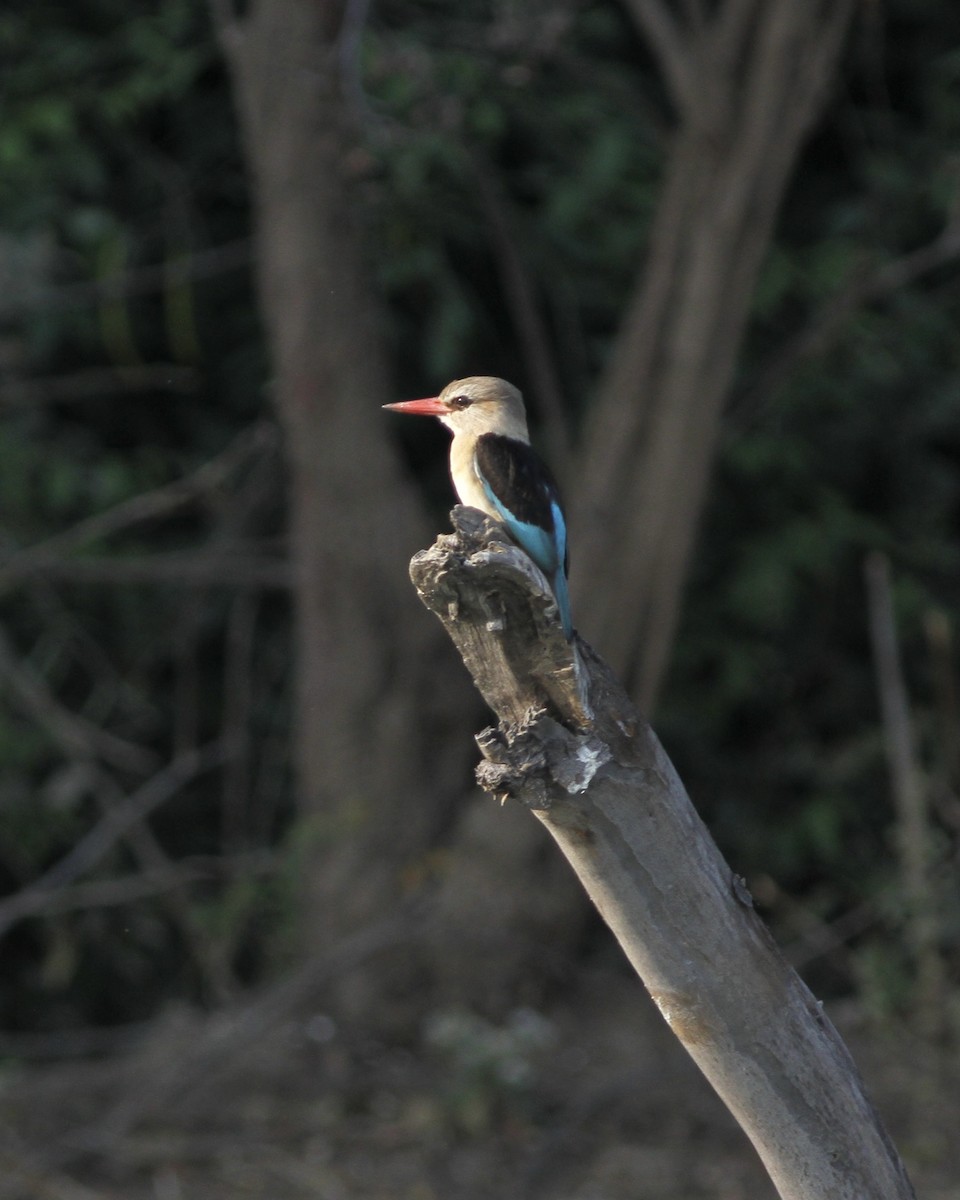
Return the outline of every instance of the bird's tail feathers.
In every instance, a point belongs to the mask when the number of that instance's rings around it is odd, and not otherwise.
[[[570,640],[572,636],[573,629],[571,617],[568,586],[565,572],[562,565],[556,572],[552,581],[554,595],[556,600],[565,636]]]

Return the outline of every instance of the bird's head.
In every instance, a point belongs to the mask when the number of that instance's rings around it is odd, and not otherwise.
[[[386,409],[416,415],[434,415],[456,434],[479,434],[495,432],[526,442],[528,438],[525,411],[521,394],[513,385],[497,377],[477,376],[452,381],[437,396],[385,405]]]

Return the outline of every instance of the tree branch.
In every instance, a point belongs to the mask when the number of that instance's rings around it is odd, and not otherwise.
[[[819,1004],[779,954],[742,881],[732,874],[701,821],[653,731],[632,705],[603,661],[578,637],[569,645],[563,636],[549,589],[536,567],[498,528],[474,510],[457,508],[452,515],[456,532],[413,558],[410,574],[423,602],[440,618],[501,725],[477,738],[485,760],[477,771],[482,787],[529,806],[558,843],[671,1027],[752,1141],[784,1200],[831,1200],[869,1196],[875,1200],[906,1200],[914,1195],[903,1166],[868,1098],[848,1051]]]
[[[682,111],[687,110],[693,102],[697,81],[689,46],[681,35],[675,17],[661,0],[628,0],[627,6],[637,27],[646,38],[658,61],[662,74],[677,108]]]
[[[807,130],[820,113],[854,7],[852,0],[725,0],[710,5],[706,27],[689,38],[695,81],[693,98],[673,137],[644,261],[584,425],[583,466],[570,515],[577,553],[571,583],[575,610],[647,709],[654,704],[667,664],[721,427],[721,413],[747,323],[754,286],[792,168]],[[607,587],[591,586],[602,572]]]

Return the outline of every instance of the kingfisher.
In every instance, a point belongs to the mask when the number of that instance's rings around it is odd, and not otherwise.
[[[504,525],[511,537],[545,574],[553,590],[564,633],[569,641],[573,635],[567,580],[568,559],[566,525],[558,488],[553,476],[530,443],[521,391],[500,377],[476,376],[452,381],[437,396],[384,405],[386,409],[408,414],[436,416],[453,434],[450,452],[450,473],[460,503],[478,509]]]

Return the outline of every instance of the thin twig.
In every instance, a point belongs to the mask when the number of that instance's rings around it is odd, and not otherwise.
[[[15,379],[0,386],[0,406],[58,404],[77,402],[94,397],[154,389],[185,394],[197,391],[201,377],[195,368],[169,363],[152,363],[126,367],[90,368],[65,374]]]
[[[854,278],[842,291],[819,308],[807,325],[780,348],[760,371],[756,381],[734,402],[731,411],[735,427],[740,428],[749,423],[803,361],[827,352],[853,317],[868,305],[878,303],[960,257],[960,221],[953,221],[930,243]]]
[[[222,245],[179,256],[175,260],[127,270],[100,280],[58,286],[24,294],[19,310],[25,313],[81,307],[134,296],[148,295],[168,290],[172,284],[211,278],[247,266],[251,262],[252,250],[250,239],[245,238]]]
[[[0,902],[0,938],[19,921],[43,909],[49,898],[49,893],[70,883],[99,863],[132,827],[176,795],[188,783],[199,775],[220,765],[225,758],[221,743],[217,742],[200,750],[189,751],[175,759],[102,817],[74,846],[68,853],[27,887]]]
[[[231,748],[231,757],[224,771],[221,799],[221,843],[225,852],[239,851],[249,838],[249,808],[251,773],[251,738],[250,715],[255,688],[253,676],[253,656],[258,608],[258,596],[249,592],[237,595],[231,603],[225,634],[224,669],[224,696],[221,733],[222,741]]]
[[[228,858],[212,856],[195,856],[175,862],[168,862],[133,874],[75,884],[52,890],[43,898],[41,912],[46,916],[103,908],[121,907],[199,882],[222,879],[226,876],[265,874],[276,866],[273,856],[265,852],[238,855]]]
[[[167,516],[202,496],[222,487],[226,480],[252,457],[274,446],[277,438],[276,428],[270,423],[263,421],[246,428],[230,442],[225,449],[187,475],[156,488],[122,501],[105,511],[88,517],[40,542],[16,552],[0,566],[0,584],[11,569],[16,569],[18,560],[35,557],[41,560],[57,557],[96,541],[101,541],[141,523]]]
[[[960,707],[954,670],[953,634],[950,619],[943,610],[931,610],[925,615],[924,624],[930,657],[937,705],[937,715],[940,734],[938,744],[946,788],[955,789],[960,785]]]
[[[943,1026],[943,967],[938,950],[938,925],[930,878],[927,797],[916,755],[907,692],[901,665],[893,606],[889,560],[877,551],[869,555],[864,563],[870,629],[880,705],[897,819],[902,892],[906,910],[906,933],[917,975],[914,999],[918,1024],[928,1036],[935,1037]]]
[[[0,677],[25,710],[69,757],[99,758],[121,769],[141,772],[154,769],[157,765],[157,756],[155,752],[99,727],[63,706],[52,693],[41,675],[15,653],[4,631],[0,626]]]
[[[117,712],[117,722],[133,728],[159,727],[160,709],[155,696],[149,695],[127,676],[112,660],[109,652],[79,616],[78,610],[47,577],[35,576],[25,583],[22,593],[44,630],[36,648],[37,657],[48,673],[67,656],[72,670],[74,663],[91,682],[91,688],[82,708],[87,719],[101,725]]]
[[[226,1003],[235,991],[236,983],[228,957],[220,952],[216,934],[205,928],[181,888],[165,888],[158,892],[160,905],[179,933],[211,1000],[219,1004]],[[144,872],[174,872],[176,868],[145,815],[130,824],[123,835],[122,841]],[[124,799],[113,779],[105,772],[100,772],[100,785],[94,790],[105,817],[109,817],[116,807],[123,804]]]
[[[292,569],[287,559],[262,554],[263,543],[236,543],[227,554],[223,547],[206,551],[161,553],[127,557],[95,556],[72,558],[27,553],[7,561],[0,569],[0,589],[39,577],[49,581],[102,585],[129,584],[168,585],[179,587],[219,587],[287,590],[291,587]]]

